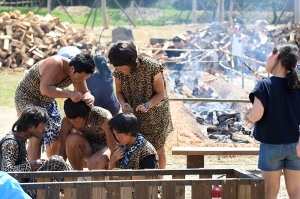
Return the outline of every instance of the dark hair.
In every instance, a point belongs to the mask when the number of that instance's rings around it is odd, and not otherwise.
[[[299,58],[299,50],[297,46],[293,44],[287,44],[281,44],[274,48],[272,53],[275,54],[278,52],[279,52],[279,60],[284,67],[285,67],[287,71],[289,71],[286,76],[288,84],[288,88],[292,90],[295,90],[300,89],[300,81],[298,77],[297,63]],[[274,70],[276,66],[271,69]]]
[[[172,41],[175,42],[181,42],[181,38],[177,36],[175,36]]]
[[[33,106],[25,109],[17,120],[13,125],[12,128],[12,132],[17,132],[26,131],[32,126],[36,127],[41,123],[46,123],[49,119],[49,117],[46,110],[45,109],[40,107]]]
[[[132,43],[134,42],[118,42],[113,45],[109,51],[108,56],[110,63],[115,67],[126,65],[130,67],[131,67],[131,71],[133,71],[136,69],[137,65],[137,53],[136,46]]]
[[[92,109],[88,106],[86,104],[84,101],[80,101],[76,103],[75,103],[69,98],[64,101],[64,111],[67,117],[67,118],[72,119],[76,119],[74,118],[80,117],[85,119],[90,114],[91,110]]]
[[[78,53],[75,57],[71,58],[71,61],[69,62],[69,66],[73,66],[74,68],[74,73],[80,73],[84,72],[88,74],[93,74],[95,70],[95,64],[93,58],[90,54]]]
[[[124,134],[128,135],[130,132],[132,136],[136,137],[139,130],[140,124],[139,120],[138,119],[134,114],[130,113],[120,113],[116,115],[109,121],[108,125],[109,124],[111,132],[113,132],[113,130],[120,134]]]
[[[95,63],[100,75],[100,78],[106,81],[111,77],[111,72],[107,64],[106,58],[105,57],[101,55],[96,54],[95,53],[94,58]]]

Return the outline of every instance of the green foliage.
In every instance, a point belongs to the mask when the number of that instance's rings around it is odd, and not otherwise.
[[[0,106],[7,106],[11,108],[15,107],[14,104],[14,100],[15,90],[19,82],[23,76],[23,74],[0,74],[1,75],[0,82],[1,87],[0,88],[0,94],[1,92],[0,99]]]

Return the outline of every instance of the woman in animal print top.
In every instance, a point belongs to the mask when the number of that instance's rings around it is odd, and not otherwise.
[[[156,148],[159,158],[159,168],[164,169],[166,165],[166,156],[164,146],[168,135],[173,129],[173,125],[171,119],[168,96],[165,82],[163,74],[163,66],[155,60],[147,57],[137,56],[136,46],[131,42],[118,42],[111,47],[108,56],[111,64],[116,67],[113,73],[115,78],[116,90],[116,94],[120,104],[121,104],[123,112],[133,112],[141,122],[141,125],[138,131]]]
[[[92,106],[95,98],[89,93],[86,83],[86,79],[95,71],[95,64],[91,55],[80,53],[70,60],[66,58],[58,56],[53,56],[46,59],[42,60],[31,67],[20,82],[16,89],[15,96],[15,105],[19,116],[25,108],[32,106],[38,106],[46,109],[50,118],[46,125],[46,131],[42,139],[31,138],[29,141],[28,150],[28,156],[29,160],[39,159],[41,155],[41,145],[44,152],[46,148],[46,153],[48,157],[58,154],[59,146],[59,133],[61,122],[60,112],[55,98],[71,98],[74,102],[85,101],[87,105]],[[72,83],[76,91],[72,91],[64,89],[70,85]]]
[[[123,169],[153,169],[158,168],[158,158],[157,153],[153,145],[149,142],[138,132],[139,128],[139,122],[137,118],[134,114],[130,113],[119,113],[110,120],[109,124],[110,128],[118,142],[118,144],[115,150],[112,154],[110,161],[110,169],[118,168]]]

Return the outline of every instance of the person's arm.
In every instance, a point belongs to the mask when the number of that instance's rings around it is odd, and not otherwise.
[[[165,94],[163,78],[162,74],[161,72],[156,75],[155,74],[154,81],[154,88],[155,94],[149,101],[144,104],[139,105],[136,109],[136,111],[147,112],[149,108],[151,108],[158,104],[160,101],[164,99]],[[145,104],[147,105],[150,107],[145,107]]]
[[[85,80],[81,82],[73,82],[74,89],[79,92],[83,94],[83,99],[88,106],[91,107],[93,106],[95,99],[93,95],[89,92],[86,82],[86,80]]]
[[[171,59],[167,56],[169,55],[165,52],[162,56],[162,59],[166,61],[169,61]]]
[[[82,93],[75,91],[71,91],[59,88],[54,85],[57,83],[57,79],[61,73],[63,73],[63,58],[57,56],[53,56],[46,59],[40,62],[41,73],[40,84],[40,90],[41,94],[52,98],[71,98],[73,102],[77,102],[84,99]]]
[[[106,137],[107,144],[109,149],[110,149],[111,153],[113,152],[116,146],[116,141],[113,135],[113,132],[110,131],[110,128],[108,124],[111,118],[111,115],[110,112],[107,118],[102,125],[101,129],[102,128],[104,130]]]
[[[249,114],[247,116],[250,121],[255,122],[259,121],[262,117],[264,112],[264,108],[260,100],[256,97],[255,96],[253,104],[253,108],[251,109]]]
[[[132,108],[127,102],[123,93],[121,85],[121,81],[117,78],[116,77],[114,78],[115,80],[116,96],[121,106],[122,110],[123,113],[132,112]]]
[[[17,142],[13,140],[10,139],[3,142],[1,149],[2,157],[1,167],[3,171],[8,172],[25,172],[33,170],[32,167],[33,165],[34,167],[34,163],[35,162],[31,161],[33,163],[28,162],[22,163],[24,164],[15,165],[16,162],[18,158],[19,151],[19,147]]]

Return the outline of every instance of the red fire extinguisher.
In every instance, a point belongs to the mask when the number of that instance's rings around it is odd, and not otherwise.
[[[222,197],[222,190],[221,185],[213,185],[212,188],[212,199],[221,199]]]

